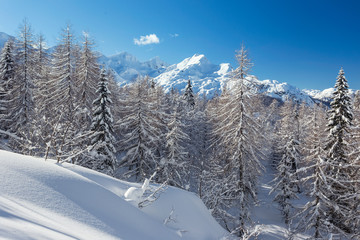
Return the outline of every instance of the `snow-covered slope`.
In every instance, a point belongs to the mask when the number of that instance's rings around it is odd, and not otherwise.
[[[147,75],[151,77],[155,77],[162,73],[168,65],[164,62],[158,57],[156,57],[145,62],[141,62],[134,56],[126,52],[122,52],[122,53],[107,57],[103,55],[100,55],[99,62],[104,65],[113,69],[117,75],[116,77],[118,82],[122,85],[126,84],[135,80],[138,75],[144,76]]]
[[[205,93],[211,97],[215,92],[221,90],[229,77],[229,73],[233,70],[232,69],[229,63],[225,63],[218,65],[210,63],[208,59],[203,55],[195,54],[194,56],[187,58],[181,62],[167,67],[165,71],[155,78],[155,80],[159,85],[164,87],[166,91],[170,91],[171,87],[180,90],[180,91],[184,89],[187,83],[189,78],[192,82],[194,92],[201,94]]]
[[[140,185],[121,181],[85,168],[66,163],[58,164],[50,160],[46,161],[37,158],[25,156],[0,150],[0,239],[101,239],[158,240],[185,239],[202,240],[220,239],[227,234],[216,222],[202,203],[194,194],[171,187],[167,188],[161,195],[159,199],[149,206],[139,209],[132,200],[124,198],[124,193],[131,187],[140,188]],[[173,210],[170,220],[165,221]]]
[[[229,63],[223,63],[219,65],[213,64],[202,54],[196,54],[191,57],[185,59],[178,64],[174,64],[169,66],[158,58],[155,58],[146,62],[140,62],[133,56],[125,52],[120,54],[109,57],[101,56],[100,62],[112,68],[117,74],[117,80],[122,85],[132,82],[138,75],[148,75],[154,78],[156,82],[168,92],[173,88],[181,91],[185,89],[188,79],[191,80],[194,92],[201,94],[205,93],[210,99],[216,92],[220,93],[225,86],[231,88],[235,83],[231,81],[231,72],[233,69]],[[249,76],[248,79],[254,90],[265,94],[271,97],[283,100],[292,99],[298,102],[304,102],[311,103],[315,100],[328,101],[332,93],[327,89],[323,91],[315,90],[301,90],[285,82],[282,83],[275,80],[259,80],[254,76]]]
[[[314,99],[320,100],[326,102],[330,102],[332,95],[335,89],[333,88],[329,88],[321,91],[319,90],[310,90],[304,89],[303,92],[310,96]],[[351,89],[349,89],[349,94],[353,97],[356,91]]]

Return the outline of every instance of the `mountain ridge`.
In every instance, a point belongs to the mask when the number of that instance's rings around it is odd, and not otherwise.
[[[200,94],[206,94],[208,98],[212,98],[216,94],[220,93],[225,87],[233,85],[231,78],[231,72],[234,68],[228,63],[214,64],[209,61],[204,54],[194,54],[193,56],[186,58],[180,62],[171,65],[163,61],[157,56],[149,60],[142,62],[138,60],[135,56],[127,52],[123,52],[109,56],[105,56],[101,52],[97,52],[99,63],[107,67],[112,69],[116,80],[120,86],[130,84],[135,81],[138,76],[143,76],[147,75],[153,78],[155,82],[164,88],[167,93],[173,88],[182,91],[185,87],[189,79],[191,80],[194,92]],[[284,101],[290,99],[299,102],[313,103],[315,101],[329,102],[334,88],[328,88],[323,90],[305,89],[302,90],[285,82],[279,82],[275,80],[259,80],[255,75],[251,75],[247,78],[255,85],[258,92],[263,93],[270,97]],[[0,48],[2,48],[7,40],[14,37],[0,31]],[[351,95],[355,93],[355,90],[350,90]]]

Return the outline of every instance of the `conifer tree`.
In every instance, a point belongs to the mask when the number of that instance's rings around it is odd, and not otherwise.
[[[250,213],[250,209],[252,204],[256,199],[257,178],[263,168],[260,162],[261,154],[259,143],[260,136],[258,123],[253,118],[249,106],[249,96],[245,82],[245,77],[250,69],[251,64],[247,57],[247,52],[243,46],[236,56],[238,60],[239,66],[234,72],[233,77],[237,82],[236,87],[228,94],[224,94],[222,100],[224,104],[218,111],[218,124],[215,130],[215,136],[213,145],[222,152],[217,153],[222,156],[219,163],[224,165],[214,168],[217,169],[222,169],[219,174],[223,186],[216,188],[212,188],[213,195],[221,197],[217,201],[216,212],[220,213],[220,217],[224,222],[225,227],[239,236],[243,236],[247,231],[246,223],[251,222]]]
[[[97,58],[93,52],[92,49],[94,43],[89,39],[89,33],[83,33],[83,45],[80,54],[79,60],[77,66],[77,76],[76,81],[77,91],[77,112],[78,118],[82,125],[85,129],[89,126],[90,122],[91,116],[92,103],[95,98],[95,95],[99,73],[99,67],[97,62]]]
[[[188,138],[187,134],[184,131],[184,126],[182,123],[177,109],[175,109],[171,115],[170,119],[168,123],[168,132],[166,135],[166,151],[167,155],[161,159],[159,166],[159,174],[161,179],[160,182],[164,182],[167,181],[169,185],[184,188],[186,183],[187,175],[189,168],[187,160],[188,153],[184,147],[184,143]]]
[[[51,115],[50,120],[52,126],[59,126],[54,128],[51,134],[51,148],[58,161],[61,159],[74,162],[77,160],[72,157],[74,148],[73,140],[79,128],[78,122],[74,119],[76,103],[75,105],[76,93],[75,89],[76,83],[76,57],[74,46],[73,36],[69,24],[63,31],[59,45],[57,45],[53,54],[52,55],[52,64],[51,77],[48,83],[48,91],[50,94],[46,99],[46,105]]]
[[[312,239],[325,239],[331,231],[331,227],[328,221],[328,205],[331,203],[327,197],[328,181],[329,181],[325,172],[324,149],[323,142],[325,130],[324,125],[325,117],[324,110],[316,105],[313,108],[313,115],[310,122],[308,124],[308,136],[306,140],[307,152],[305,160],[308,164],[297,171],[303,175],[301,181],[304,183],[310,183],[309,187],[305,188],[305,192],[311,197],[311,200],[305,204],[302,208],[296,215],[299,219],[297,226],[297,230],[303,232],[311,231]]]
[[[330,106],[327,129],[328,135],[325,148],[326,157],[325,160],[324,172],[328,180],[327,184],[328,188],[325,196],[329,199],[327,213],[328,221],[333,232],[346,235],[354,233],[353,224],[357,216],[353,215],[359,210],[354,208],[354,203],[359,200],[355,185],[354,179],[351,178],[357,170],[354,164],[352,164],[349,157],[350,149],[349,139],[350,135],[349,132],[353,118],[353,116],[347,81],[345,77],[343,69],[341,69],[337,78],[331,104]]]
[[[15,73],[14,50],[14,44],[12,39],[9,39],[5,44],[2,50],[0,58],[0,130],[8,130],[9,120],[8,118],[10,103],[9,101],[11,96],[10,95],[11,90],[14,83]]]
[[[195,104],[194,95],[192,88],[191,82],[189,78],[187,85],[185,89],[184,96],[185,106],[189,109],[191,110],[194,109]]]
[[[149,98],[149,84],[146,78],[139,78],[138,81],[129,88],[129,92],[125,95],[121,105],[122,117],[118,122],[118,127],[122,134],[120,142],[120,151],[124,151],[125,155],[120,161],[120,168],[123,168],[124,174],[120,177],[127,179],[132,179],[138,181],[142,181],[146,178],[149,178],[158,167],[159,160],[156,151],[157,147],[155,147],[159,142],[159,138],[162,134],[157,127],[157,119],[154,115],[153,108],[154,110],[153,103]]]
[[[10,130],[18,136],[22,138],[21,142],[11,138],[10,145],[15,150],[24,153],[30,153],[32,147],[31,142],[32,134],[34,129],[32,127],[35,114],[35,105],[33,96],[35,87],[34,82],[35,74],[34,63],[33,34],[30,26],[25,19],[23,23],[20,27],[21,31],[20,32],[19,38],[16,42],[16,57],[15,55],[16,62],[15,77],[11,92],[9,93],[11,104],[9,111],[9,117],[10,121],[9,126]]]
[[[116,162],[115,153],[115,149],[113,145],[115,139],[113,135],[113,118],[111,113],[110,106],[112,102],[110,98],[110,92],[108,88],[108,80],[106,74],[105,69],[101,69],[100,80],[98,84],[98,88],[96,92],[98,96],[93,102],[93,113],[91,129],[90,141],[91,147],[89,159],[88,161],[83,163],[84,166],[88,167],[107,174],[112,175],[115,167]]]

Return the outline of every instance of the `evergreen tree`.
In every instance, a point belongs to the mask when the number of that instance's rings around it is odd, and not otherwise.
[[[110,106],[112,102],[110,98],[110,92],[108,88],[108,80],[106,74],[105,69],[101,69],[100,80],[98,84],[98,88],[96,92],[98,96],[93,102],[93,113],[91,129],[90,141],[91,147],[89,161],[82,164],[85,166],[110,175],[113,175],[113,171],[115,167],[116,162],[115,153],[115,149],[113,145],[115,139],[113,135],[113,118],[111,113]]]
[[[350,135],[349,132],[353,116],[347,81],[345,77],[343,69],[341,69],[337,78],[331,104],[330,106],[327,129],[328,135],[325,148],[326,154],[326,162],[324,171],[328,181],[328,188],[325,196],[329,199],[327,213],[329,223],[333,232],[344,234],[353,234],[353,224],[356,216],[353,215],[358,211],[354,207],[354,203],[359,200],[356,191],[355,182],[351,177],[356,169],[354,164],[352,164],[349,157],[350,149],[349,139]]]
[[[195,104],[194,95],[192,88],[191,82],[189,78],[183,97],[184,95],[185,106],[189,109],[191,110],[194,109]]]
[[[0,58],[0,130],[8,130],[9,120],[7,117],[9,113],[9,106],[10,94],[12,87],[14,83],[15,73],[14,50],[14,44],[11,38],[5,44],[2,50]]]

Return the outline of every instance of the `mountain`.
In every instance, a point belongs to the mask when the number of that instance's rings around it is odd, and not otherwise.
[[[142,188],[142,184],[125,182],[86,168],[67,163],[58,163],[54,160],[47,160],[13,153],[0,150],[1,165],[0,170],[0,239],[59,239],[63,240],[78,239],[104,239],[108,240],[123,239],[136,239],[157,240],[161,239],[174,240],[212,240],[225,239],[227,232],[215,221],[210,212],[195,194],[169,186],[162,192],[157,200],[146,206],[139,208],[134,194],[128,194]],[[158,187],[151,184],[150,188]],[[144,198],[139,194],[137,197]]]
[[[2,32],[0,32],[0,49],[2,49],[5,44],[8,40],[10,38],[14,39],[14,37]]]
[[[124,85],[133,81],[137,78],[138,75],[144,76],[147,75],[151,77],[155,77],[164,72],[164,71],[168,65],[164,62],[158,57],[148,60],[150,61],[141,62],[134,56],[126,52],[124,52],[108,57],[100,54],[99,63],[104,65],[114,70],[116,74],[116,79],[120,85]]]
[[[148,75],[154,78],[155,82],[161,86],[168,92],[173,88],[180,91],[184,90],[188,80],[190,79],[195,93],[201,94],[205,93],[209,98],[213,97],[215,93],[220,93],[225,86],[231,88],[235,83],[231,78],[232,66],[228,63],[224,63],[217,65],[212,63],[202,54],[196,54],[183,60],[179,63],[171,65],[166,64],[157,57],[146,62],[140,62],[135,57],[128,53],[124,52],[110,57],[101,56],[100,62],[111,68],[116,72],[118,81],[120,85],[124,85],[130,83],[139,75],[143,76]],[[311,104],[315,101],[329,102],[333,90],[327,89],[322,91],[318,90],[302,90],[285,82],[282,83],[275,80],[260,80],[255,76],[251,75],[247,77],[248,82],[257,92],[262,93],[270,97],[284,101],[290,99],[299,102],[304,102]]]
[[[213,96],[215,92],[221,90],[230,76],[228,75],[232,72],[232,67],[227,63],[217,65],[210,63],[208,59],[203,55],[195,54],[194,56],[187,58],[178,64],[174,64],[166,68],[164,72],[160,74],[156,77],[154,79],[159,85],[165,88],[165,91],[169,91],[173,88],[180,90],[180,91],[184,89],[189,78],[191,80],[194,92],[201,94],[206,93],[209,97]]]
[[[231,79],[231,73],[233,68],[229,63],[213,64],[202,54],[196,54],[183,60],[179,63],[170,65],[161,60],[158,56],[144,62],[139,61],[136,57],[127,52],[123,52],[109,57],[98,52],[99,59],[99,63],[113,70],[116,80],[121,86],[132,83],[139,75],[143,76],[147,75],[151,77],[168,92],[173,88],[183,92],[188,80],[190,79],[195,93],[206,94],[208,98],[213,97],[216,93],[220,93],[225,86],[231,87],[235,84]],[[285,82],[279,82],[275,80],[260,80],[253,76],[248,76],[248,82],[250,82],[253,89],[270,97],[282,100],[292,99],[298,102],[306,102],[310,104],[316,101],[329,103],[333,90],[332,88],[322,90],[302,90]],[[1,48],[8,39],[13,37],[5,33],[0,32],[0,46]],[[350,91],[352,94],[356,91]]]

